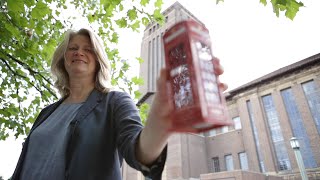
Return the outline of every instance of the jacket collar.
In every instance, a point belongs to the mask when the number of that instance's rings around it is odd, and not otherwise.
[[[80,108],[74,120],[76,121],[80,121],[88,115],[102,100],[104,96],[102,95],[105,94],[101,92],[96,89],[94,89],[90,94],[86,101],[84,103]]]
[[[74,120],[79,121],[88,115],[94,108],[97,105],[102,101],[104,93],[97,90],[98,89],[93,89],[93,90],[90,94],[87,99],[84,103],[80,108]],[[62,103],[67,97],[67,96],[60,99],[60,100],[52,104],[46,108],[45,107],[44,112],[40,113],[31,131],[37,127],[51,115]]]

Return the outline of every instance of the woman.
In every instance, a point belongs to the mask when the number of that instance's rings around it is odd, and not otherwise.
[[[121,169],[122,157],[131,166],[152,179],[161,179],[161,174],[164,167],[166,156],[166,145],[170,134],[170,120],[169,116],[173,109],[168,102],[166,77],[163,69],[157,83],[158,89],[147,120],[145,128],[142,126],[137,108],[128,94],[111,90],[110,79],[110,69],[102,42],[97,35],[86,29],[82,29],[76,32],[68,31],[63,41],[57,48],[54,54],[51,69],[56,81],[56,86],[63,98],[43,109],[37,118],[25,142],[15,171],[12,179],[56,179],[88,180],[93,179],[116,180],[121,179]],[[221,66],[217,66],[219,75],[223,72]]]

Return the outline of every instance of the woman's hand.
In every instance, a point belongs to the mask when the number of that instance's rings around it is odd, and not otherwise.
[[[173,132],[172,121],[172,115],[174,110],[173,103],[171,103],[170,90],[170,85],[168,80],[167,75],[166,69],[161,69],[159,77],[157,81],[157,91],[153,100],[148,116],[145,127],[142,132],[140,136],[140,141],[138,144],[138,149],[141,154],[136,154],[141,163],[145,164],[149,164],[153,162],[160,154],[167,143],[168,139]],[[227,85],[219,82],[218,76],[224,73],[223,67],[220,64],[219,59],[215,58],[213,62],[214,62],[214,69],[217,76],[219,87],[221,91],[225,91],[227,89]],[[190,124],[190,131],[192,128]]]

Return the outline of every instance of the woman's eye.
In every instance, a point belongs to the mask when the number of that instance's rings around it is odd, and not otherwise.
[[[86,52],[91,52],[89,53],[93,52],[93,49],[89,48],[88,48],[85,49]]]
[[[72,50],[77,50],[77,48],[75,47],[70,47],[67,49]]]

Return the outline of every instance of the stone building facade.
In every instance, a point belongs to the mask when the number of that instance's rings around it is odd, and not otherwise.
[[[168,148],[168,155],[165,169],[163,175],[163,180],[189,180],[193,179],[204,180],[277,180],[284,179],[297,180],[301,179],[298,166],[294,152],[290,145],[290,140],[293,136],[298,138],[301,146],[300,150],[308,176],[310,180],[320,179],[320,53],[277,70],[228,92],[225,94],[230,117],[234,122],[233,126],[218,128],[205,133],[197,134],[176,134],[169,139]],[[141,65],[140,74],[145,80],[145,85],[139,88],[143,94],[138,104],[151,102],[155,91],[155,82],[160,70],[164,65],[163,52],[161,38],[164,32],[175,23],[184,19],[192,18],[202,23],[178,2],[177,2],[163,12],[166,19],[165,25],[161,27],[153,22],[146,28],[142,43],[141,57],[146,61]],[[123,180],[146,180],[141,174],[124,164],[123,169]]]

